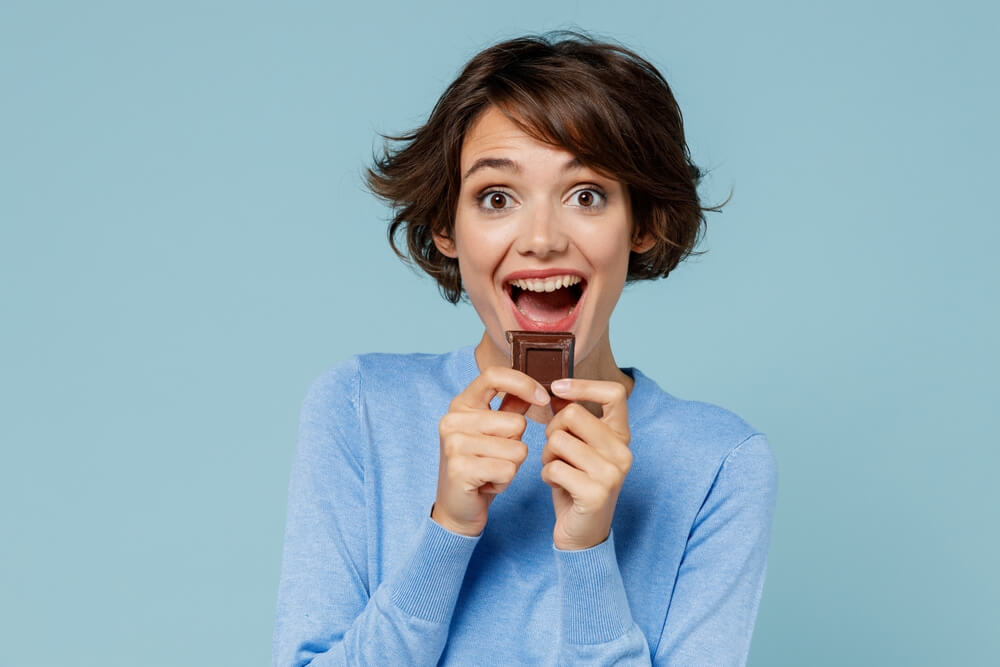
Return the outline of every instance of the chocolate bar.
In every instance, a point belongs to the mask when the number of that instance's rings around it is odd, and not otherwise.
[[[552,381],[573,376],[574,345],[575,337],[570,332],[506,331],[506,336],[512,347],[512,367],[527,374],[539,382],[551,394],[550,386]]]

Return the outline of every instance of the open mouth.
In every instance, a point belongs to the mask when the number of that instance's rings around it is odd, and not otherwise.
[[[517,279],[509,281],[506,286],[520,326],[530,329],[541,330],[567,330],[575,319],[576,310],[586,288],[586,282],[581,276],[568,274],[535,279]]]

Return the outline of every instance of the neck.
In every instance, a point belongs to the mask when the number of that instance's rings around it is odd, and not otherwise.
[[[574,378],[591,379],[618,382],[625,387],[628,394],[632,391],[634,380],[619,369],[615,361],[610,345],[608,329],[606,329],[595,346],[580,358],[578,349],[574,362]],[[483,336],[475,351],[475,356],[480,373],[486,368],[494,365],[510,367],[511,361],[508,352],[497,347],[488,333],[484,332]],[[526,414],[529,419],[544,424],[549,422],[553,416],[550,406],[539,407],[533,405]],[[598,416],[602,416],[600,406],[584,403],[585,407]]]

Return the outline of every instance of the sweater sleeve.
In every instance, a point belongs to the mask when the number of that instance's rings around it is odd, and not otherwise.
[[[650,665],[650,653],[645,636],[632,617],[614,546],[613,531],[604,542],[588,549],[569,551],[555,548],[560,597],[560,610],[559,663],[563,665]]]
[[[665,622],[654,658],[656,665],[745,665],[764,582],[771,525],[776,496],[777,476],[775,461],[764,434],[755,434],[733,449],[722,463],[712,486],[693,524],[679,569]]]
[[[427,517],[416,531],[406,563],[373,591],[369,587],[362,428],[359,412],[359,380],[357,359],[332,369],[311,386],[302,405],[298,441],[290,479],[285,537],[272,650],[273,666],[368,664],[436,665],[446,642],[451,617],[471,554],[478,540],[449,532]]]

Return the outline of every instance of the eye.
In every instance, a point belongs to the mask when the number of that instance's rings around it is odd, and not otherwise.
[[[479,203],[479,207],[487,213],[497,213],[514,207],[512,205],[513,198],[508,193],[494,189],[482,193],[476,198]]]
[[[571,201],[575,200],[577,203],[574,205],[580,208],[599,209],[605,205],[606,201],[606,195],[599,189],[595,187],[590,187],[576,191],[571,196]]]

